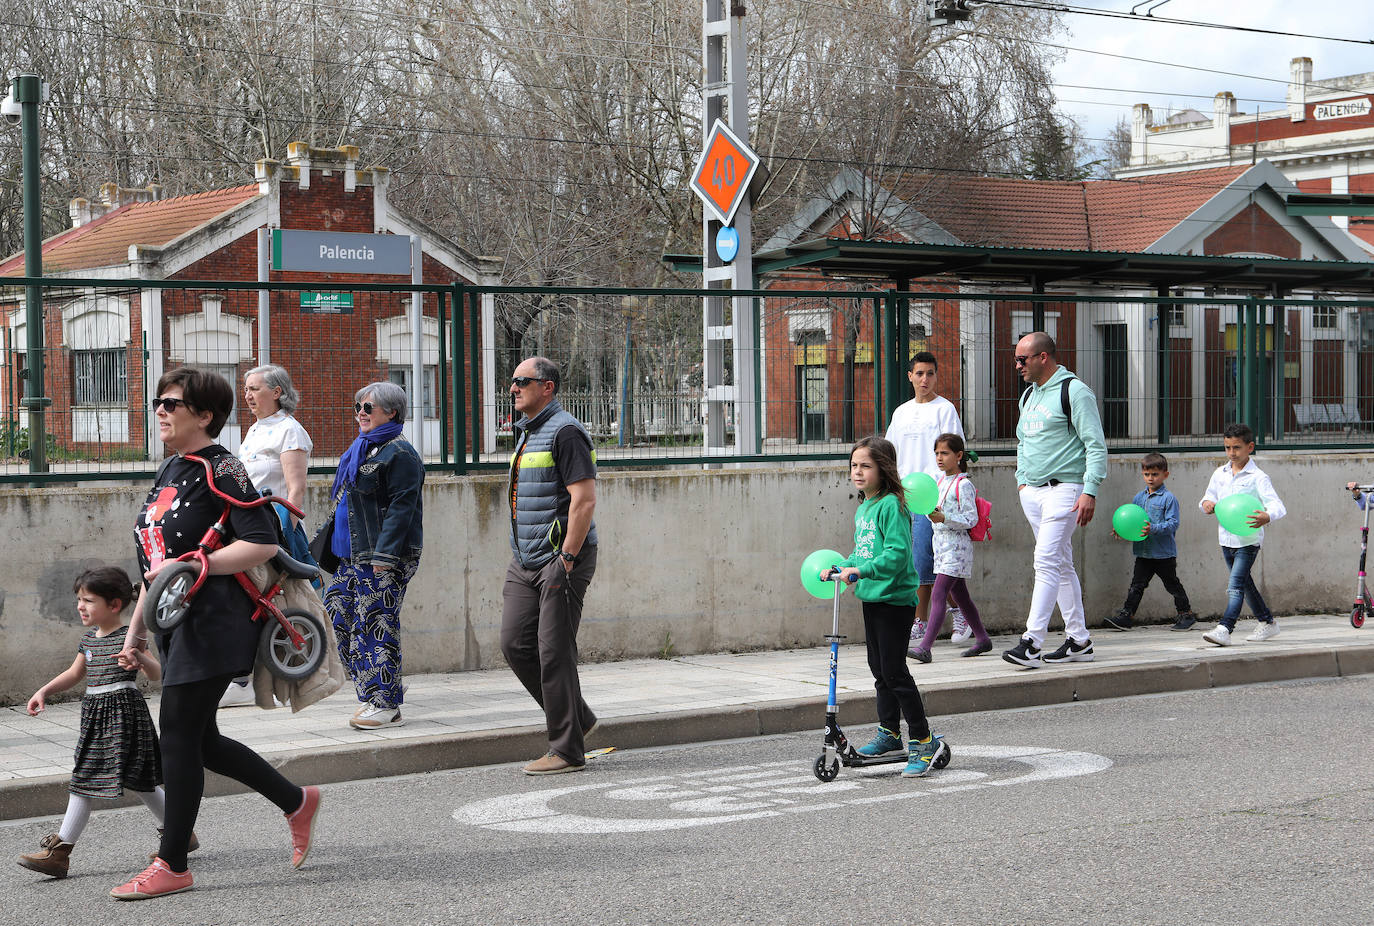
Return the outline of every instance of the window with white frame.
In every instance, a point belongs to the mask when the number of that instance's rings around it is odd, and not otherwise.
[[[127,365],[127,351],[118,349],[78,350],[72,352],[73,374],[73,404],[79,406],[102,405],[126,406],[128,398]]]
[[[1312,326],[1314,330],[1336,330],[1339,325],[1339,308],[1331,305],[1317,305],[1312,307]]]
[[[436,397],[437,365],[423,365],[423,411],[421,417],[433,420],[438,417]],[[408,417],[415,417],[415,395],[411,385],[413,368],[409,366],[392,365],[388,372],[388,381],[400,386],[406,391],[410,408]]]
[[[909,302],[908,317],[908,329],[909,339],[928,339],[933,328],[933,302]]]
[[[1012,336],[1010,340],[1013,347],[1025,335],[1034,331],[1034,312],[1027,310],[1013,310],[1010,314]],[[1056,311],[1046,311],[1045,316],[1045,333],[1057,340],[1057,323],[1060,312]]]

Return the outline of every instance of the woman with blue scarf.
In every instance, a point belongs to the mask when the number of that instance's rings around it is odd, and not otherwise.
[[[322,527],[311,548],[320,553],[320,565],[334,574],[323,599],[336,635],[341,660],[354,683],[361,706],[349,722],[353,728],[365,730],[399,727],[403,723],[399,615],[407,585],[417,568],[422,548],[422,508],[423,464],[415,448],[400,436],[408,407],[407,394],[398,384],[377,381],[356,392],[354,408],[360,434],[341,457],[332,490],[333,516]]]

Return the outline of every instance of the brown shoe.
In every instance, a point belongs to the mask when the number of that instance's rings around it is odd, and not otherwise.
[[[32,854],[20,855],[17,861],[20,866],[58,879],[67,877],[69,869],[69,857],[74,845],[70,843],[64,843],[56,833],[43,838],[40,843],[40,850]]]
[[[196,834],[193,830],[187,849],[188,854],[199,849],[200,845]],[[158,857],[157,850],[148,856],[150,862],[154,860]],[[163,835],[164,828],[158,826],[157,831],[159,838]]]
[[[524,766],[523,770],[526,775],[549,775],[580,771],[585,768],[585,763],[572,763],[551,751],[544,756]]]

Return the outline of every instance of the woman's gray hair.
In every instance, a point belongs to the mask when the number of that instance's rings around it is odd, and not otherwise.
[[[366,396],[370,395],[372,401],[386,411],[394,413],[394,421],[398,424],[402,424],[406,421],[408,406],[408,397],[406,391],[399,385],[389,382],[374,382],[358,390],[355,394],[355,403],[362,402]]]
[[[298,407],[300,403],[300,395],[294,386],[289,373],[281,366],[269,364],[250,369],[245,375],[245,382],[248,376],[258,375],[269,389],[281,389],[281,394],[277,401],[281,409],[288,413],[293,413]]]

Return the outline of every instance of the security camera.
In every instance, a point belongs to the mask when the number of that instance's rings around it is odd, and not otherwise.
[[[21,104],[17,102],[12,92],[6,95],[2,103],[0,103],[0,116],[8,123],[15,126],[21,122],[22,114],[22,109]]]

